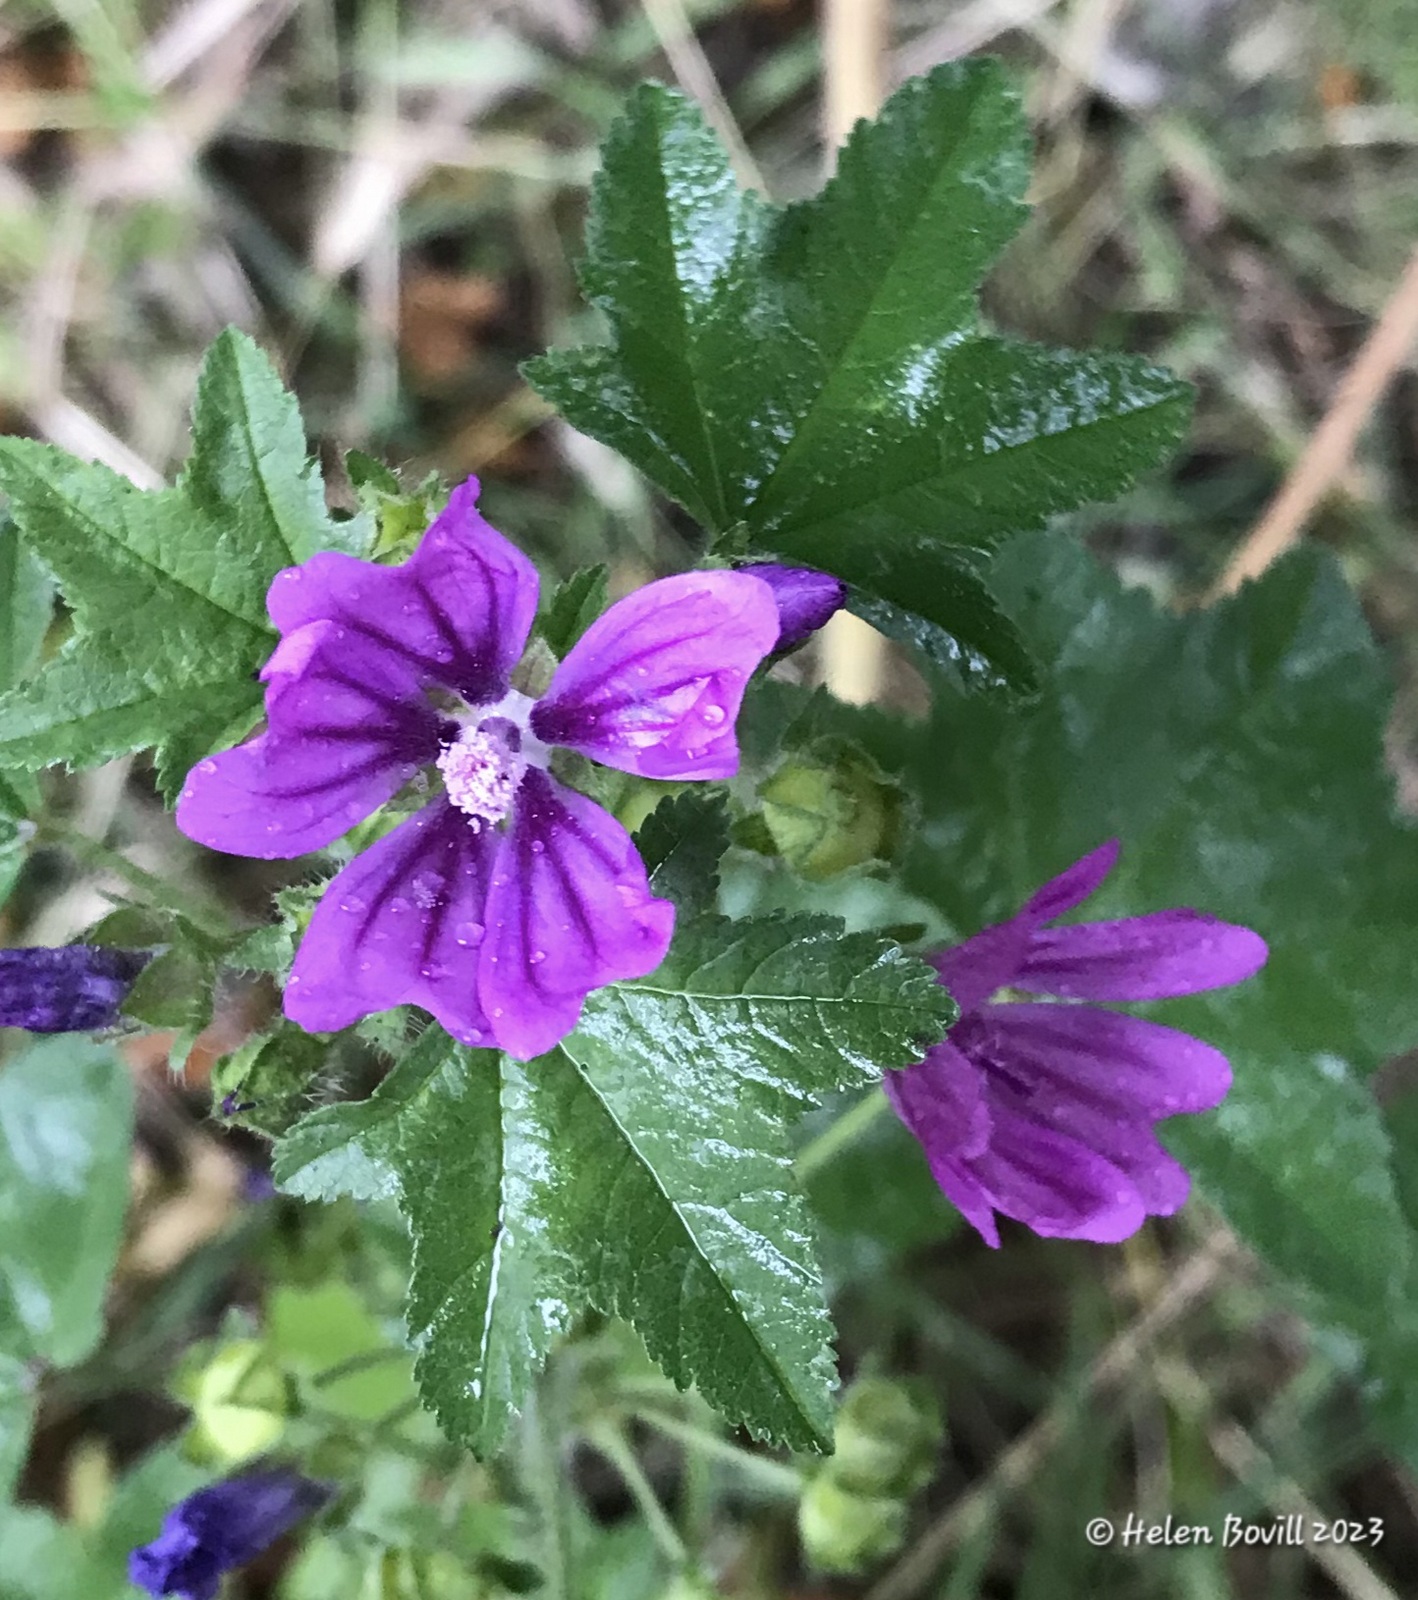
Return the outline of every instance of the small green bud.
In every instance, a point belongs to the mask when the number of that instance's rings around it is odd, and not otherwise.
[[[900,789],[878,769],[869,756],[848,740],[831,737],[817,740],[790,756],[759,788],[763,820],[779,853],[803,878],[824,880],[855,867],[884,863],[895,853],[904,825],[904,798]]]
[[[835,1425],[835,1450],[827,1469],[839,1484],[857,1494],[911,1496],[933,1477],[944,1429],[932,1397],[902,1383],[885,1378],[867,1377],[853,1383],[842,1402]]]
[[[271,1449],[284,1432],[290,1407],[289,1387],[279,1366],[270,1356],[261,1340],[241,1339],[224,1343],[187,1385],[185,1397],[193,1408],[194,1422],[187,1446],[197,1460],[231,1466]]]
[[[826,1470],[807,1487],[799,1506],[799,1535],[809,1563],[820,1570],[847,1575],[861,1573],[889,1558],[904,1543],[908,1506],[903,1500],[858,1495],[836,1483]]]

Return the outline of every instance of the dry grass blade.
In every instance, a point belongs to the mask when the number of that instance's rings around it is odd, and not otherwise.
[[[1348,466],[1361,430],[1418,339],[1418,253],[1416,249],[1384,310],[1337,389],[1329,408],[1272,503],[1235,553],[1206,597],[1209,602],[1231,593],[1263,571],[1298,540],[1309,518]]]

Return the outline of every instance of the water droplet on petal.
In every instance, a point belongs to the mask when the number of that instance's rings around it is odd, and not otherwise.
[[[204,774],[213,774],[218,770],[216,761],[208,758],[199,764],[198,770]]]
[[[491,1013],[493,1018],[500,1018],[505,1013],[502,1007],[494,1007]]]
[[[543,950],[533,950],[529,956],[529,963],[534,965],[539,964],[545,961],[547,953]]]
[[[533,840],[530,845],[531,852],[536,855],[540,855],[544,853],[546,848],[544,842],[540,840]]]
[[[705,707],[701,713],[701,719],[707,726],[718,726],[726,720],[726,713],[723,707],[711,704]]]

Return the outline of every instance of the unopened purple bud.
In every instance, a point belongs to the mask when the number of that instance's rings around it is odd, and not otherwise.
[[[168,1512],[157,1539],[130,1552],[129,1579],[154,1597],[175,1596],[185,1600],[214,1600],[224,1575],[249,1563],[295,1525],[322,1507],[331,1497],[332,1489],[291,1471],[271,1470],[228,1479],[193,1493]]]
[[[39,1033],[98,1030],[114,1025],[130,987],[150,958],[149,952],[77,944],[58,948],[21,948],[0,950],[0,1026],[16,1027]]]
[[[779,613],[780,631],[774,653],[783,653],[797,648],[826,623],[845,603],[848,588],[841,580],[827,573],[773,563],[749,564],[737,570],[765,581],[772,589]]]

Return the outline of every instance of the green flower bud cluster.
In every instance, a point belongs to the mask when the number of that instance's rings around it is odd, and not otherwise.
[[[910,1384],[870,1376],[854,1383],[843,1400],[836,1423],[834,1453],[807,1487],[799,1507],[799,1532],[808,1561],[819,1570],[850,1575],[862,1573],[891,1556],[904,1542],[912,1499],[932,1478],[944,1430],[933,1401]]]

